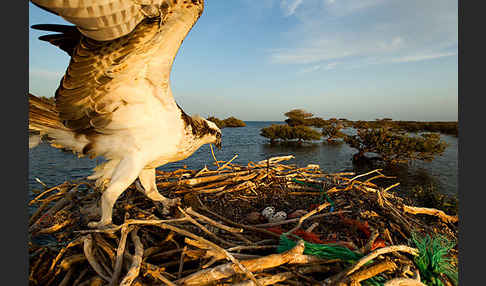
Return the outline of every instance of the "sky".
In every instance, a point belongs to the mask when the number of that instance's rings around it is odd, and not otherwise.
[[[333,117],[354,120],[372,120],[385,117],[398,120],[437,121],[458,121],[458,1],[444,0],[281,0],[205,0],[205,8],[201,17],[185,39],[176,57],[171,74],[171,86],[176,101],[188,114],[198,114],[204,117],[215,116],[223,119],[232,116],[249,121],[280,121],[285,119],[284,113],[292,109],[300,108],[326,119]],[[56,47],[36,39],[47,32],[29,29],[29,90],[33,95],[52,97],[69,63],[69,56]],[[29,24],[69,24],[60,17],[49,13],[29,3]]]

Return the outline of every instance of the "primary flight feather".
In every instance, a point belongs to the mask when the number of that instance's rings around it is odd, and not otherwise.
[[[36,5],[60,16],[76,25],[36,25],[32,28],[56,32],[39,38],[59,47],[72,57],[55,95],[55,102],[29,95],[29,130],[38,132],[49,140],[53,146],[71,150],[81,156],[86,155],[92,157],[102,156],[108,160],[95,168],[95,172],[88,178],[97,180],[97,186],[107,185],[101,197],[101,219],[97,222],[90,222],[89,227],[101,227],[111,224],[113,206],[118,197],[138,178],[145,194],[154,201],[161,202],[166,210],[177,201],[163,197],[157,190],[155,179],[155,167],[187,158],[204,144],[214,143],[217,147],[221,147],[221,131],[215,124],[200,117],[187,115],[176,103],[172,95],[169,79],[173,61],[183,40],[201,15],[204,7],[203,0],[184,1],[180,0],[30,0]]]

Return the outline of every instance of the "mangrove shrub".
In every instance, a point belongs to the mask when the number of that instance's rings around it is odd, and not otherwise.
[[[319,140],[321,136],[319,132],[307,126],[300,125],[298,126],[291,126],[284,124],[272,124],[271,126],[267,127],[261,129],[260,135],[269,139],[273,143],[276,141],[283,141],[296,140],[300,142],[305,141],[315,140]]]
[[[412,136],[400,131],[393,131],[392,128],[386,126],[377,128],[367,128],[363,125],[357,130],[357,134],[352,136],[348,135],[344,136],[344,141],[352,147],[358,150],[358,153],[354,155],[355,160],[365,159],[365,153],[370,152],[378,154],[383,162],[394,164],[403,163],[407,163],[413,160],[418,160],[431,161],[434,157],[443,153],[447,145],[445,142],[441,141],[439,133],[426,133],[416,136]]]
[[[212,116],[211,116],[206,119],[209,121],[211,121],[215,123],[218,127],[218,128],[233,127],[243,127],[247,125],[243,122],[243,121],[232,116],[222,120],[216,117]]]

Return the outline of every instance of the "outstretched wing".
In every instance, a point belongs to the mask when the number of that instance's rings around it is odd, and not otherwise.
[[[44,9],[60,16],[66,20],[76,25],[79,30],[84,36],[100,41],[106,41],[118,38],[128,34],[144,19],[148,17],[160,17],[169,6],[171,0],[30,0],[35,4]]]
[[[145,0],[86,0],[82,1],[56,0],[31,0],[36,3],[76,24],[77,34],[73,26],[53,25],[38,25],[32,27],[60,33],[39,37],[59,47],[71,55],[71,61],[56,93],[56,107],[62,120],[66,126],[80,133],[105,132],[104,127],[110,123],[113,111],[130,101],[120,96],[115,96],[109,92],[118,86],[137,77],[148,79],[151,83],[168,89],[171,66],[182,41],[202,13],[204,0],[181,1]],[[118,15],[120,10],[114,9],[114,13],[108,13],[105,7],[127,7],[128,2],[138,6],[139,12],[143,14],[145,10],[150,11],[147,7],[157,7],[160,16],[145,16],[132,30],[115,28],[119,25],[138,21],[138,14],[129,9],[124,18],[111,17],[120,21],[109,22],[116,25],[107,25],[103,19],[108,19],[108,15]],[[161,100],[173,99],[169,91],[161,94]],[[90,18],[82,18],[88,11],[91,11]],[[133,15],[133,20],[126,19],[127,15]],[[111,39],[116,33],[123,36]],[[152,11],[152,15],[158,14]]]

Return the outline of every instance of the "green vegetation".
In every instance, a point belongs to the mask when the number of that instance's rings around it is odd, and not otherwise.
[[[287,124],[278,125],[274,124],[266,128],[262,128],[260,135],[269,139],[271,143],[275,143],[277,141],[282,141],[287,142],[291,140],[297,140],[299,144],[305,141],[318,140],[322,137],[320,133],[309,126],[324,125],[324,120],[320,118],[312,118],[313,114],[307,112],[302,109],[294,109],[284,114],[288,119],[284,120]]]
[[[301,125],[307,125],[307,119],[311,118],[314,115],[311,113],[309,113],[301,109],[294,109],[290,111],[284,114],[284,115],[289,118],[284,121],[290,126],[293,127]]]
[[[458,271],[452,264],[452,259],[449,253],[456,243],[448,239],[442,235],[437,235],[433,237],[427,235],[421,236],[415,233],[412,233],[411,241],[419,251],[419,255],[414,257],[414,262],[420,272],[421,279],[424,284],[432,286],[440,286],[451,285],[443,281],[448,280],[454,285],[458,285]]]
[[[245,127],[246,125],[243,121],[232,116],[223,120],[224,127]]]
[[[458,136],[458,122],[428,122],[406,121],[394,121],[397,127],[408,132],[439,132],[445,134],[453,135]]]
[[[439,132],[445,134],[458,136],[458,122],[431,122],[409,121],[394,121],[388,117],[383,119],[377,119],[374,121],[358,121],[352,122],[351,126],[357,128],[364,123],[368,125],[371,128],[378,128],[384,125],[386,125],[396,130],[404,131],[413,133],[424,132]]]
[[[417,186],[413,188],[410,192],[409,197],[418,205],[425,207],[438,209],[443,211],[451,215],[457,215],[458,211],[458,204],[459,202],[457,196],[453,196],[440,193],[437,188],[432,184],[425,186]]]
[[[243,122],[243,121],[232,116],[227,118],[223,120],[220,120],[220,119],[213,116],[211,116],[206,119],[213,122],[220,128],[233,127],[243,127],[247,125]]]
[[[304,141],[315,140],[319,140],[321,136],[320,133],[311,128],[307,126],[302,125],[296,126],[291,126],[283,124],[272,124],[271,126],[267,127],[261,129],[260,135],[269,139],[271,143],[275,143],[277,141],[282,141],[286,142],[292,140],[296,140],[300,143]]]
[[[313,113],[309,113],[302,109],[294,109],[290,111],[284,114],[284,115],[289,118],[284,121],[290,126],[297,126],[301,125],[308,126],[312,126],[317,128],[321,128],[327,125],[327,123],[324,119],[317,117],[313,117]]]
[[[431,161],[437,155],[442,154],[445,149],[447,144],[440,140],[440,135],[437,133],[426,133],[415,136],[408,135],[402,131],[396,131],[391,127],[384,124],[380,127],[376,128],[370,128],[366,123],[360,122],[360,125],[354,125],[358,128],[356,135],[349,136],[345,136],[344,140],[349,146],[358,150],[354,157],[354,161],[358,161],[365,158],[365,152],[372,152],[378,154],[380,160],[390,164],[408,163],[413,160],[417,160]]]
[[[330,143],[337,143],[340,138],[351,147],[359,150],[353,157],[354,163],[369,162],[383,162],[387,164],[407,164],[414,160],[432,161],[435,156],[442,154],[447,146],[445,142],[441,141],[439,133],[430,133],[437,130],[449,132],[457,127],[457,122],[426,122],[404,121],[394,121],[390,118],[377,119],[373,121],[351,121],[344,118],[339,119],[333,118],[325,120],[302,109],[293,109],[284,114],[287,118],[284,125],[273,125],[261,129],[261,135],[269,139],[271,143],[282,141],[298,140],[298,142],[321,139],[321,135]],[[357,135],[346,135],[341,129],[351,127],[357,130]],[[366,153],[376,153],[378,157],[370,158],[366,157]],[[312,128],[322,128],[320,133]],[[421,134],[407,134],[416,132]]]
[[[328,119],[330,120],[325,121],[325,124],[323,124],[322,132],[323,133],[321,134],[328,138],[326,139],[328,143],[337,143],[336,139],[339,138],[344,138],[346,135],[340,131],[344,126],[344,124],[340,122],[341,121],[334,118]]]

